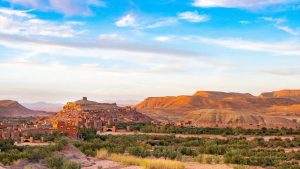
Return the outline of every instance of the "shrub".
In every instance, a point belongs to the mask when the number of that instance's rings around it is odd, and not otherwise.
[[[200,163],[204,163],[204,156],[201,154],[196,157],[195,158],[196,161]]]
[[[79,163],[71,162],[73,161],[68,161],[61,156],[53,156],[51,157],[50,157],[46,160],[47,164],[48,167],[52,169],[81,169],[81,165]]]
[[[243,165],[237,165],[232,168],[234,169],[247,169],[247,167]]]
[[[5,152],[13,149],[14,147],[14,141],[9,139],[10,140],[0,140],[0,152]]]
[[[108,157],[108,153],[107,150],[103,149],[101,149],[97,151],[96,157],[99,159],[106,159]]]
[[[164,157],[164,158],[168,158],[173,160],[174,159],[180,159],[182,155],[181,154],[180,152],[174,149],[166,147],[156,147],[154,150],[154,151],[153,155],[157,158]]]
[[[41,148],[42,149],[35,148],[31,150],[30,150],[27,152],[28,156],[28,160],[32,162],[39,162],[39,160],[43,159],[49,155],[47,151],[46,150]]]
[[[48,167],[52,169],[60,169],[63,165],[65,161],[63,157],[59,156],[54,156],[52,157],[51,157],[46,160],[47,164]]]
[[[221,159],[220,156],[213,156],[212,159],[213,157],[213,161],[216,165],[217,164],[221,163]]]
[[[150,155],[149,151],[148,151],[141,147],[130,147],[128,150],[129,154],[140,157],[144,157],[143,158],[148,156]]]
[[[197,156],[197,152],[196,152],[192,149],[191,148],[183,147],[184,148],[180,148],[180,152],[182,155],[193,156]]]
[[[136,165],[141,166],[147,169],[184,169],[184,165],[181,162],[168,160],[158,159],[153,159],[141,158],[129,156],[122,155],[112,154],[110,158],[113,161],[120,162],[127,165]]]
[[[95,138],[96,138],[97,134],[95,133],[97,132],[96,129],[86,128],[81,128],[80,130],[79,128],[78,134],[79,138],[82,138],[84,140],[91,140]]]
[[[61,169],[81,169],[81,165],[78,163],[76,163],[71,161],[68,161],[64,162],[63,167],[62,165]]]
[[[208,164],[212,164],[213,163],[213,159],[212,156],[208,156],[205,158],[205,162]]]

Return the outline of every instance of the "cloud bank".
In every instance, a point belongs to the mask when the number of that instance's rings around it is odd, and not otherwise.
[[[26,6],[26,7],[47,11],[53,11],[67,15],[71,16],[74,15],[90,15],[92,14],[91,9],[91,7],[96,6],[100,6],[104,7],[105,5],[104,1],[98,0],[4,0],[6,1],[16,5]]]

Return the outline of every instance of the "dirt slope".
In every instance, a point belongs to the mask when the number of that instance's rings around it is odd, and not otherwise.
[[[264,93],[258,96],[254,96],[248,93],[231,93],[211,91],[197,91],[194,95],[157,97],[150,97],[135,106],[137,110],[150,116],[153,118],[158,119],[168,118],[171,121],[175,122],[179,120],[190,112],[193,111],[205,109],[215,109],[236,111],[240,111],[251,114],[260,113],[265,115],[282,116],[296,116],[300,115],[300,90],[281,90],[283,91]]]
[[[284,127],[289,128],[296,128],[300,126],[300,124],[290,120],[281,117],[271,116],[260,115],[228,110],[208,109],[204,109],[202,110],[194,111],[187,114],[186,116],[181,119],[182,123],[192,126],[201,127],[218,127],[222,128],[231,127],[238,127],[254,129],[261,128],[280,128]]]
[[[0,117],[22,117],[39,116],[46,116],[49,115],[45,112],[39,111],[34,111],[27,108],[26,108],[20,104],[16,101],[8,100],[0,100]]]

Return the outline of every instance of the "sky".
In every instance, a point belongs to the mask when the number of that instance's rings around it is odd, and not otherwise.
[[[10,99],[22,102],[32,102],[43,101],[55,103],[62,103],[86,96],[93,100],[126,101],[138,101],[151,96],[190,95],[199,90],[251,93],[257,95],[262,92],[284,89],[300,89],[300,0],[161,0],[157,1],[149,0],[0,0],[0,99]]]

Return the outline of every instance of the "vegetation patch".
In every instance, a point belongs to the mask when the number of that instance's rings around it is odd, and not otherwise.
[[[130,156],[123,155],[117,154],[113,154],[108,158],[113,161],[120,162],[126,165],[135,165],[144,167],[147,169],[184,169],[184,164],[178,161],[167,160],[163,159],[158,159],[142,158]]]

